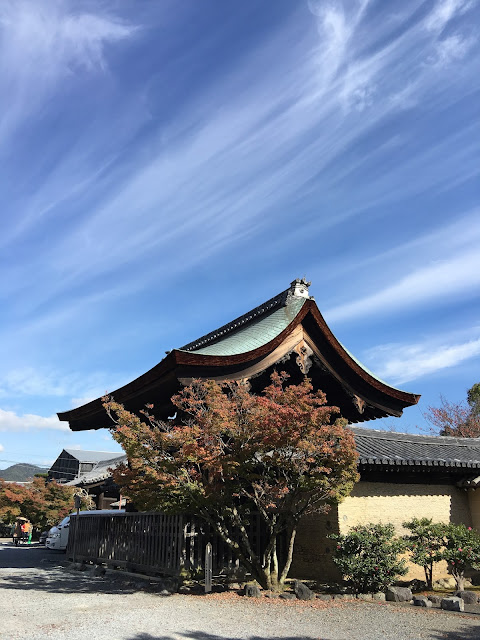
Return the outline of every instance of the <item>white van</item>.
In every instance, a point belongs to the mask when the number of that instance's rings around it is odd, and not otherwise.
[[[76,512],[73,513],[65,517],[60,523],[49,530],[45,545],[47,549],[66,551],[68,541],[70,522],[71,516],[76,516]],[[104,510],[100,510],[80,511],[79,516],[101,514],[115,515],[126,511],[123,509],[106,509]]]

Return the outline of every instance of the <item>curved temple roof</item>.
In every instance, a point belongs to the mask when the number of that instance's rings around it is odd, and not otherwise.
[[[396,389],[377,378],[347,351],[335,337],[325,322],[313,298],[308,295],[309,282],[297,278],[286,290],[231,322],[171,352],[157,365],[130,383],[112,393],[113,397],[131,410],[136,410],[153,401],[157,410],[167,416],[172,407],[170,399],[185,381],[194,378],[237,379],[257,377],[280,362],[284,363],[291,357],[306,374],[313,365],[318,379],[317,387],[327,392],[327,400],[338,405],[346,417],[355,423],[389,415],[400,416],[404,408],[417,403],[419,396]],[[72,430],[94,429],[111,426],[99,398],[81,407],[58,414],[60,420],[68,421]],[[324,385],[333,389],[331,397]],[[352,401],[356,408],[352,409]]]

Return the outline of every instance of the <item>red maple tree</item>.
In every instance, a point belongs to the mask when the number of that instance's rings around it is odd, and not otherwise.
[[[428,422],[437,430],[439,435],[467,438],[480,437],[480,383],[476,383],[467,391],[467,402],[453,403],[448,401],[442,395],[440,407],[435,407],[429,406],[425,415]]]
[[[6,482],[0,479],[0,520],[8,524],[13,523],[18,516],[27,517],[35,528],[42,529],[55,525],[73,510],[74,502],[74,495],[76,489],[62,485],[53,480],[48,482],[42,477],[35,477],[32,482],[21,484]],[[91,508],[91,499],[87,497],[82,500],[82,508]]]
[[[261,395],[253,395],[245,384],[233,383],[219,384],[213,381],[195,381],[171,399],[183,420],[175,423],[158,420],[151,413],[153,405],[147,407],[144,420],[110,398],[104,398],[104,406],[117,425],[111,432],[127,454],[129,464],[115,469],[114,478],[140,509],[179,513],[193,513],[204,519],[230,547],[253,577],[266,589],[281,590],[291,565],[296,531],[300,517],[313,512],[324,512],[349,493],[358,477],[356,467],[357,456],[353,434],[346,426],[346,421],[338,416],[338,408],[326,405],[325,393],[314,390],[308,379],[298,385],[286,385],[286,376],[275,373],[270,384]],[[260,553],[250,538],[249,525],[253,513],[259,514],[266,530],[265,548]],[[286,536],[286,553],[279,554],[279,536]]]

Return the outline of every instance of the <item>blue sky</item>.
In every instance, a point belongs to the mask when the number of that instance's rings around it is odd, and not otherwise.
[[[18,460],[49,465],[64,446],[117,451],[107,431],[72,433],[54,415],[128,382],[160,361],[165,353],[223,324],[286,288],[295,277],[308,276],[317,304],[337,337],[365,365],[390,383],[423,396],[419,407],[406,410],[402,419],[379,421],[370,425],[412,432],[425,427],[422,413],[443,395],[456,402],[480,376],[479,41],[480,3],[470,0],[405,1],[327,0],[262,2],[111,0],[3,0],[0,6],[0,269],[0,468]]]

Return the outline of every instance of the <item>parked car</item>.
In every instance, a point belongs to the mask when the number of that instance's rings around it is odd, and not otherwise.
[[[71,516],[76,516],[76,512],[73,513],[65,517],[58,525],[53,527],[49,530],[46,542],[46,548],[53,550],[60,550],[65,551],[68,545],[68,541]],[[122,513],[126,510],[100,510],[80,511],[78,516],[101,514],[115,515],[119,513]]]

